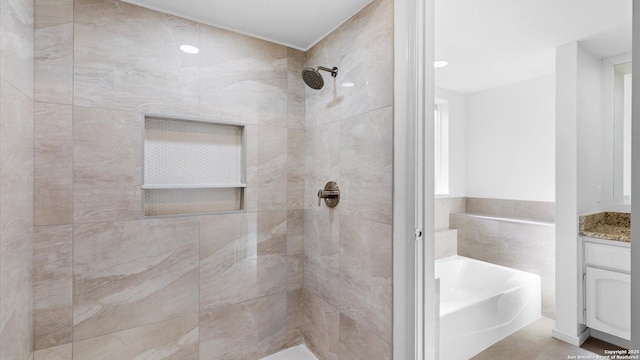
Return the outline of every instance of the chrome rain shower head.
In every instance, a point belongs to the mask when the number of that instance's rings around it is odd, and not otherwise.
[[[338,73],[338,68],[334,67],[331,69],[321,66],[316,69],[309,67],[304,68],[302,72],[302,77],[305,83],[311,88],[317,90],[321,89],[324,85],[324,81],[319,71],[320,70],[330,72],[332,77],[336,77]]]

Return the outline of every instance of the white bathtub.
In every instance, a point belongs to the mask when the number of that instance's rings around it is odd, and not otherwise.
[[[505,337],[541,317],[541,278],[537,275],[460,256],[452,256],[435,261],[435,276],[440,279],[440,360],[457,360],[468,359]]]

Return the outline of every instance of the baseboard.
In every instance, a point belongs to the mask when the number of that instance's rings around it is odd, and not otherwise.
[[[590,328],[590,336],[595,338],[618,346],[627,349],[631,349],[631,341],[615,336],[596,330]]]
[[[586,328],[580,335],[576,336],[569,335],[562,332],[554,328],[552,331],[552,336],[557,339],[578,347],[582,345],[587,339],[590,335],[589,328]]]

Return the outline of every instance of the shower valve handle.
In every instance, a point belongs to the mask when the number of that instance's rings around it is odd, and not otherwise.
[[[318,206],[322,205],[321,204],[321,199],[325,199],[325,202],[327,206],[332,208],[336,206],[339,202],[340,198],[340,191],[336,182],[330,181],[325,185],[324,189],[320,189],[317,194],[318,198]]]

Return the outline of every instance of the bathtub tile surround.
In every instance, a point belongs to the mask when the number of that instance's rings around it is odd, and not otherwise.
[[[0,276],[0,359],[28,360],[33,354],[33,219],[34,178],[33,174],[34,94],[33,88],[34,58],[34,4],[30,1],[1,1],[0,6],[1,19],[0,27],[0,109],[0,184]]]
[[[309,50],[307,66],[339,66],[338,78],[325,77],[325,87],[319,91],[306,88],[304,238],[304,335],[308,345],[321,359],[391,359],[391,318],[391,253],[392,134],[393,0],[376,0]],[[316,192],[329,180],[336,181],[341,188],[341,202],[336,208],[318,207]],[[354,87],[342,87],[343,82],[354,82]]]
[[[579,217],[579,235],[589,237],[621,241],[626,242],[630,242],[630,234],[631,214],[629,213],[613,212],[600,212],[600,213],[585,215]]]
[[[71,342],[66,344],[57,346],[38,351],[34,353],[34,360],[72,360],[73,356],[72,351],[72,346]]]
[[[553,203],[507,200],[467,198],[465,206],[467,213],[450,215],[451,228],[458,229],[458,254],[464,256],[533,273],[541,276],[542,282],[542,314],[551,318],[555,318],[555,231],[553,209]]]

